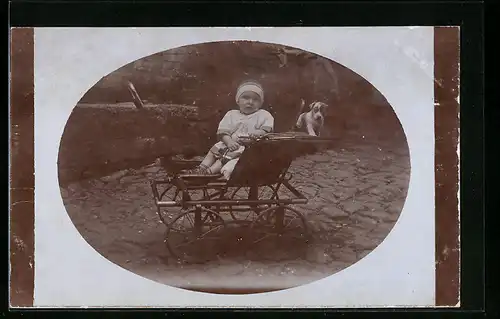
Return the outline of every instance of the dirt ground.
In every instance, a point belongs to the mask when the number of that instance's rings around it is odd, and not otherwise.
[[[253,289],[257,291],[280,289],[304,284],[333,274],[353,264],[365,256],[383,241],[398,219],[406,197],[410,173],[409,153],[406,147],[394,148],[365,145],[321,152],[296,159],[290,170],[293,174],[292,184],[308,197],[309,203],[295,207],[307,218],[312,237],[305,255],[300,258],[287,258],[288,251],[282,252],[273,258],[248,258],[244,256],[220,257],[204,264],[186,265],[171,257],[164,242],[166,228],[156,213],[149,181],[164,176],[165,172],[155,163],[139,169],[121,171],[107,177],[70,184],[61,191],[68,213],[82,235],[91,246],[112,262],[139,275],[158,282],[189,289],[210,291],[209,287],[220,289]],[[179,212],[172,210],[172,215]]]

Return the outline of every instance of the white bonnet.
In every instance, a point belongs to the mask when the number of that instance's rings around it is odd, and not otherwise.
[[[248,92],[253,92],[260,96],[260,97],[263,102],[264,98],[264,91],[262,87],[258,82],[252,81],[248,81],[244,82],[238,87],[236,95],[236,101],[237,103],[239,99],[243,93]]]

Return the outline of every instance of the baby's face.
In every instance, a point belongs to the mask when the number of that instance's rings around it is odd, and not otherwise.
[[[255,112],[261,108],[262,106],[262,101],[259,95],[253,92],[244,92],[239,98],[237,103],[241,112],[244,114],[251,114]]]

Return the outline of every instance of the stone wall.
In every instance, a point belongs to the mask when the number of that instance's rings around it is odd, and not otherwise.
[[[150,162],[162,155],[183,153],[197,155],[202,150],[206,150],[216,137],[208,132],[215,132],[217,123],[213,118],[214,114],[205,114],[196,107],[181,105],[146,105],[144,109],[138,109],[131,103],[109,105],[99,104],[79,104],[74,110],[67,124],[60,144],[59,157],[59,176],[61,184],[77,180],[106,174],[113,171]]]

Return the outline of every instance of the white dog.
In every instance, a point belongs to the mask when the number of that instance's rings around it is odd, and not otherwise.
[[[324,124],[325,113],[328,105],[322,102],[316,101],[310,104],[308,111],[304,110],[305,102],[306,101],[302,100],[300,114],[298,118],[295,126],[296,130],[302,131],[312,136],[319,136],[322,128]]]

